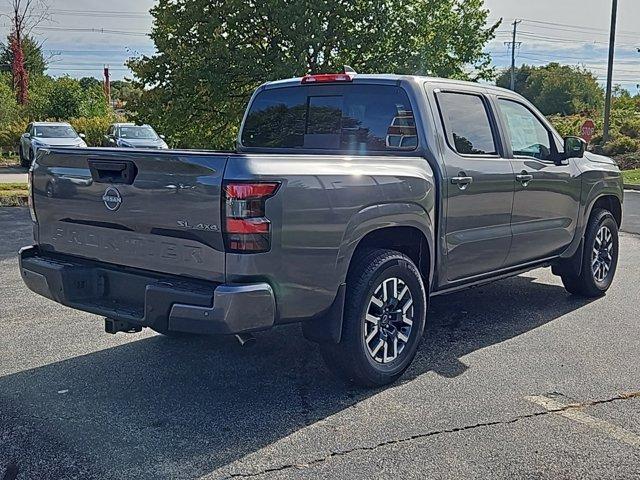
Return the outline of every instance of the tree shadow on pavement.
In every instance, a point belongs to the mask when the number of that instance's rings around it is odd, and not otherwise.
[[[286,327],[259,335],[257,346],[244,350],[231,338],[170,339],[156,336],[0,378],[0,471],[12,458],[27,478],[65,478],[73,475],[84,478],[157,478],[171,475],[193,479],[213,471],[349,407],[378,392],[354,388],[334,379],[325,368],[314,345],[303,340],[299,327]],[[521,276],[473,290],[432,299],[425,339],[405,382],[431,370],[448,378],[460,375],[466,368],[459,358],[474,351],[526,333],[585,305],[585,301],[569,296],[558,286],[533,282],[534,278]]]

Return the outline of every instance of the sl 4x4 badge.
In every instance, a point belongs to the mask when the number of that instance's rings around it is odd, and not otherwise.
[[[180,228],[188,230],[204,231],[217,232],[219,231],[219,226],[215,225],[203,223],[193,224],[186,220],[178,220],[177,223]]]

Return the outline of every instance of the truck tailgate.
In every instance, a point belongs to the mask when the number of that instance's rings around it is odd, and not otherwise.
[[[103,149],[53,149],[39,155],[32,171],[33,197],[37,220],[37,241],[42,250],[86,258],[108,263],[219,282],[224,281],[225,258],[221,225],[221,187],[228,154],[203,152],[111,150]]]

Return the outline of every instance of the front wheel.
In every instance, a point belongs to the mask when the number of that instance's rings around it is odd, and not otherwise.
[[[565,287],[570,293],[591,298],[603,295],[609,288],[613,281],[617,267],[619,250],[618,226],[610,211],[599,209],[592,213],[585,235],[583,255],[580,275],[565,275],[561,277]]]
[[[339,344],[321,344],[322,354],[329,368],[343,378],[363,386],[372,387],[382,386],[394,382],[405,372],[415,356],[424,331],[426,316],[427,297],[422,278],[414,263],[406,256],[396,251],[376,249],[367,251],[356,256],[348,277],[342,336]]]
[[[20,146],[19,151],[19,158],[21,167],[28,168],[29,168],[31,164],[28,158],[25,158],[22,146]]]

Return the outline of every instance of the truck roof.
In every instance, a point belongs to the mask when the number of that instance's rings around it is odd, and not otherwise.
[[[353,83],[368,83],[372,82],[387,83],[396,83],[400,81],[435,83],[445,83],[453,85],[461,85],[470,86],[478,88],[484,88],[496,92],[513,94],[512,91],[493,85],[475,82],[437,77],[410,75],[386,74],[355,74],[353,78]],[[264,88],[276,87],[293,86],[302,84],[302,77],[291,78],[268,82],[263,85]]]

